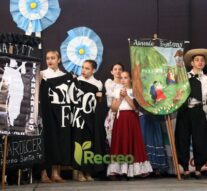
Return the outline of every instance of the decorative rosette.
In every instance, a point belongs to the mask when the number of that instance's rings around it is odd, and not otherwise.
[[[61,50],[62,59],[62,63],[64,67],[67,71],[72,72],[77,75],[81,74],[82,63],[83,65],[84,60],[89,59],[95,60],[97,63],[97,71],[102,61],[103,49],[103,45],[100,38],[99,37],[94,31],[86,27],[79,27],[68,31],[68,37],[62,43],[60,48]]]
[[[40,32],[55,22],[59,16],[60,12],[60,9],[58,0],[10,0],[10,11],[14,21],[17,23],[17,26],[27,32]]]

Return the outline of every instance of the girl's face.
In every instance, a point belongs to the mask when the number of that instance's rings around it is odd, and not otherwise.
[[[111,73],[112,74],[114,78],[119,78],[120,80],[121,76],[121,73],[123,69],[122,70],[122,66],[118,65],[117,63],[116,65],[114,65],[112,70]]]
[[[89,79],[93,74],[95,70],[93,68],[91,63],[89,62],[84,62],[82,66],[82,73],[81,74],[85,79]]]
[[[56,53],[51,51],[52,52],[48,52],[46,55],[46,61],[48,68],[50,68],[54,70],[57,70],[58,68],[59,62],[60,64],[60,59]]]
[[[121,75],[121,83],[124,87],[129,88],[131,87],[131,79],[128,73],[129,72],[122,72]]]
[[[194,60],[193,58],[191,65],[192,63],[193,69],[199,70],[203,70],[203,69],[205,66],[205,58],[202,56],[200,55],[198,55],[194,57]]]

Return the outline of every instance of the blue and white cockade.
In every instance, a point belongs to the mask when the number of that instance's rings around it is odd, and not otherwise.
[[[42,31],[51,25],[56,21],[60,14],[60,9],[58,0],[10,0],[10,11],[14,21],[16,22],[18,27],[29,33],[34,32],[40,32]]]
[[[96,61],[97,63],[97,71],[102,61],[103,49],[103,45],[99,36],[92,30],[86,27],[78,27],[68,31],[68,37],[62,43],[60,48],[61,50],[62,59],[62,63],[64,67],[67,71],[72,72],[77,75],[80,75],[83,62],[87,59],[92,59]]]

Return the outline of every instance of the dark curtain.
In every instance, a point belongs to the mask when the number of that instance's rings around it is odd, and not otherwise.
[[[205,20],[207,13],[206,9],[207,5],[207,1],[201,0],[129,0],[131,1],[125,0],[114,1],[108,0],[103,1],[91,0],[59,0],[61,9],[62,9],[60,16],[56,22],[42,33],[44,53],[48,49],[57,49],[59,50],[61,42],[67,37],[67,31],[75,27],[84,26],[91,28],[99,35],[103,42],[104,50],[103,62],[99,70],[96,74],[97,77],[104,82],[110,75],[110,68],[113,63],[120,61],[125,65],[127,69],[130,69],[128,38],[140,37],[141,38],[152,38],[154,33],[157,32],[159,38],[175,40],[189,40],[191,43],[188,48],[192,48],[207,47],[207,38],[204,37],[207,33],[207,24]],[[17,28],[15,23],[12,20],[9,10],[9,0],[1,0],[0,13],[0,18],[5,18],[0,20],[0,24],[1,32],[12,32],[25,33]],[[46,64],[42,64],[42,68],[46,68]]]

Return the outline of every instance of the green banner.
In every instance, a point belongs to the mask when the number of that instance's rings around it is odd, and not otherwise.
[[[144,40],[136,39],[130,42],[130,53],[132,73],[133,85],[133,89],[134,95],[140,106],[146,110],[154,114],[164,115],[172,113],[178,109],[186,100],[190,93],[190,87],[185,66],[183,60],[184,42],[175,41],[159,39],[155,40]]]

